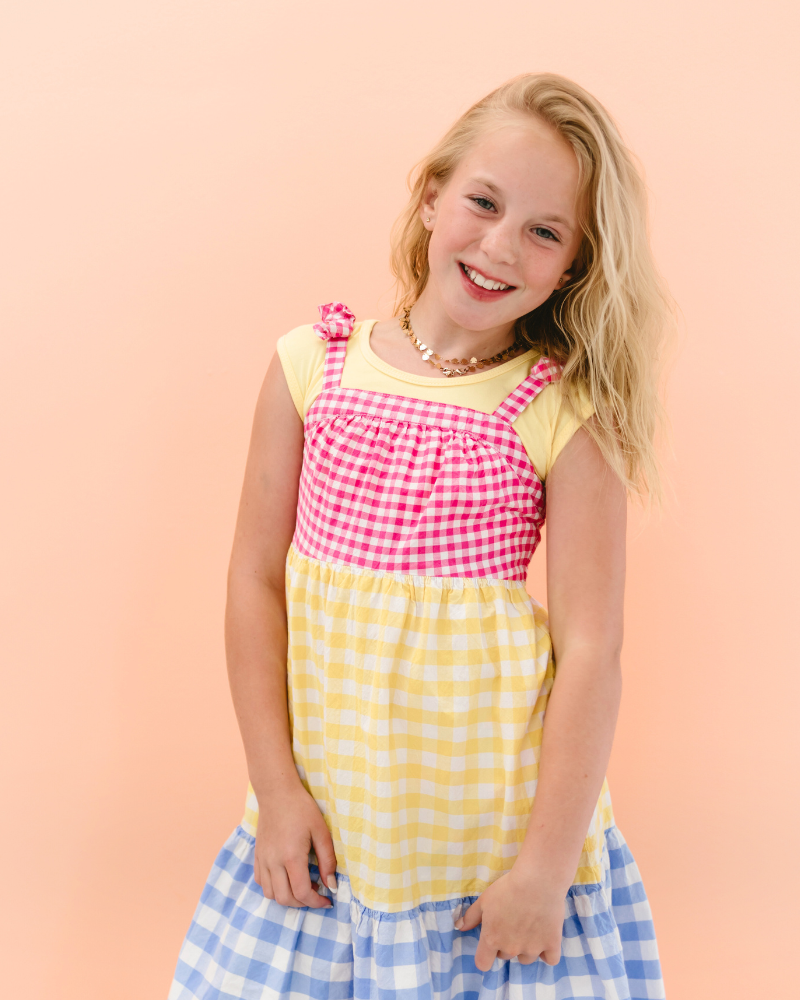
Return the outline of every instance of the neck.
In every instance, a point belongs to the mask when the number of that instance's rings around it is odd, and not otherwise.
[[[415,336],[442,357],[450,358],[491,357],[510,347],[514,342],[513,323],[477,330],[467,328],[455,323],[442,307],[438,299],[431,294],[429,285],[411,309],[410,320]]]

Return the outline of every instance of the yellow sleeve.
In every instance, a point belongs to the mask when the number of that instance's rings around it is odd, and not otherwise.
[[[557,381],[542,390],[533,402],[522,411],[515,421],[515,427],[540,479],[544,482],[557,457],[576,431],[593,414],[593,408],[587,396],[581,395],[578,414],[574,413],[564,399]]]
[[[326,343],[319,338],[313,328],[313,323],[294,328],[277,341],[277,350],[291,395],[300,416],[303,420],[311,401],[311,396],[314,389],[318,392],[323,377]]]

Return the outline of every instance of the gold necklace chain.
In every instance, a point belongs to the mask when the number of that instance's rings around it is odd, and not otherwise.
[[[445,376],[452,377],[470,374],[491,364],[503,361],[514,354],[523,345],[517,340],[508,348],[490,358],[450,359],[443,359],[430,348],[419,340],[414,333],[410,321],[410,308],[406,308],[400,321],[401,327],[408,335],[412,342],[418,349],[426,361],[443,372]],[[462,369],[455,367],[444,367],[449,366],[467,366]],[[438,362],[444,361],[444,365]]]

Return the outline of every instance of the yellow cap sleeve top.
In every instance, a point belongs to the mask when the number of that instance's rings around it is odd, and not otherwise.
[[[348,342],[342,387],[377,391],[426,401],[445,402],[474,409],[484,413],[492,413],[528,374],[540,356],[532,350],[493,369],[452,379],[417,376],[394,368],[376,356],[369,345],[369,336],[375,319],[356,323]],[[593,413],[590,401],[584,400],[580,415],[574,415],[563,399],[558,382],[546,387],[517,417],[514,426],[538,476],[544,482],[557,457],[579,427]],[[295,328],[278,340],[277,349],[291,394],[298,412],[303,419],[322,388],[325,346],[310,324]]]

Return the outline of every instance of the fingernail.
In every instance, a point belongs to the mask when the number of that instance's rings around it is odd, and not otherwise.
[[[458,929],[462,929],[461,928],[463,924],[463,917],[459,917],[455,922],[454,926]]]
[[[337,886],[337,882],[335,876],[332,875],[328,877],[327,882],[328,887],[332,892],[336,892],[338,887]]]

